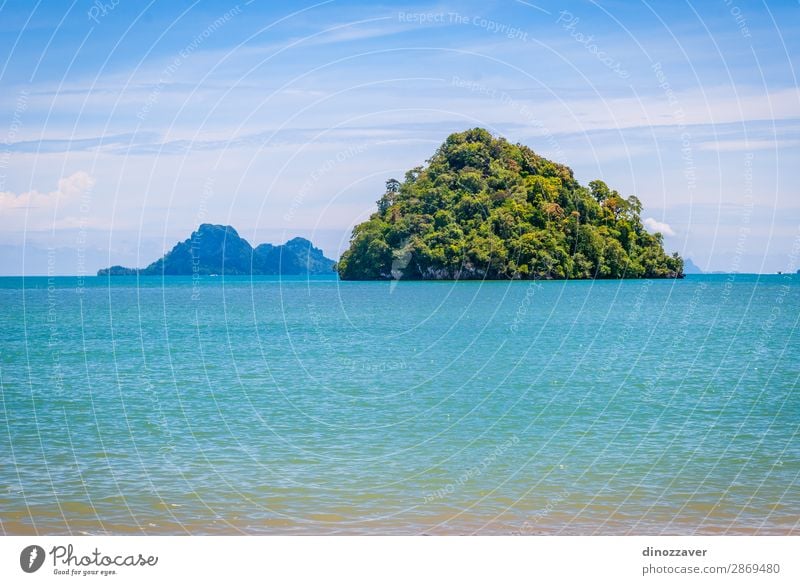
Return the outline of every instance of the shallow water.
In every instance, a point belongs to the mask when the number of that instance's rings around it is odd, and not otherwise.
[[[706,534],[729,533],[797,534],[800,517],[800,339],[800,276],[712,275],[676,281],[355,283],[322,278],[113,278],[4,278],[0,279],[0,523],[4,533],[341,533]]]

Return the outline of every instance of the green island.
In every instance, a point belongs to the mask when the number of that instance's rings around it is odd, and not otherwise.
[[[676,253],[669,255],[664,251],[662,234],[648,234],[640,218],[642,204],[635,196],[625,198],[598,179],[590,182],[588,188],[579,184],[569,167],[541,157],[526,146],[495,137],[481,127],[450,135],[423,167],[408,170],[403,182],[391,178],[386,184],[386,192],[377,202],[378,210],[354,229],[349,246],[335,267],[343,280],[568,279],[683,278],[683,259]]]

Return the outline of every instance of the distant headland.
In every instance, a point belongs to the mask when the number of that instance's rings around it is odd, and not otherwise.
[[[325,257],[322,251],[304,238],[294,238],[282,245],[261,244],[254,248],[230,226],[202,224],[188,239],[175,245],[169,253],[142,269],[113,266],[98,271],[98,276],[157,275],[300,275],[326,274],[334,272],[334,261]]]
[[[703,274],[703,270],[698,267],[692,260],[691,258],[685,258],[684,263],[684,274]]]
[[[349,246],[336,266],[342,280],[559,279],[626,278],[683,278],[684,261],[677,253],[669,255],[664,251],[662,234],[648,234],[640,218],[642,203],[634,196],[624,198],[600,180],[590,181],[588,188],[579,184],[569,167],[543,158],[526,146],[493,137],[486,129],[478,128],[450,135],[423,167],[408,170],[403,182],[390,178],[371,218],[355,227]]]

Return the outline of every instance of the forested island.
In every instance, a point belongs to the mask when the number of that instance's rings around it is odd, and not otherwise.
[[[152,275],[285,275],[324,274],[334,272],[334,261],[325,257],[322,251],[304,238],[294,238],[282,245],[262,244],[254,248],[230,226],[203,224],[188,239],[175,245],[171,251],[145,268],[131,268],[115,266],[97,271],[99,276]]]
[[[402,182],[391,179],[371,218],[354,229],[349,247],[336,266],[342,280],[432,279],[581,279],[604,278],[683,278],[683,259],[676,253],[670,256],[664,251],[662,235],[647,233],[640,218],[642,204],[635,196],[625,198],[598,179],[585,187],[579,184],[569,167],[541,157],[525,146],[494,137],[485,129],[477,128],[450,135],[424,167],[410,169]]]

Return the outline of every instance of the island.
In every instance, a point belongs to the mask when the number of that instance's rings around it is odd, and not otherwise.
[[[98,276],[165,275],[311,275],[334,273],[334,261],[325,257],[322,251],[304,238],[296,237],[281,245],[261,244],[254,248],[230,226],[207,224],[202,224],[188,239],[175,245],[171,251],[145,268],[132,268],[113,266],[98,271]]]
[[[343,280],[570,279],[621,278],[683,278],[683,259],[676,253],[670,256],[664,251],[662,234],[648,234],[640,218],[642,203],[634,196],[625,198],[602,181],[594,180],[586,187],[579,184],[569,167],[543,158],[524,145],[512,144],[479,127],[450,135],[425,164],[407,171],[403,182],[391,178],[371,217],[354,228],[349,246],[336,266]]]
[[[703,272],[692,260],[692,259],[688,257],[684,259],[684,267],[683,272],[686,274],[703,274]]]

